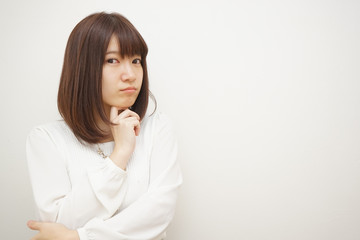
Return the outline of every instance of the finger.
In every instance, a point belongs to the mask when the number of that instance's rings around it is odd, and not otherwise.
[[[110,114],[110,121],[114,123],[120,121],[118,120],[125,119],[130,117],[134,117],[138,120],[140,120],[140,119],[139,115],[135,112],[132,111],[128,109],[126,109],[119,113],[120,110],[116,107],[111,107]]]
[[[32,238],[30,239],[33,240],[39,240],[43,239],[41,236],[41,232],[39,232]]]
[[[41,224],[43,223],[39,222],[32,220],[31,220],[27,222],[27,225],[30,229],[35,230],[40,230]]]
[[[119,114],[120,119],[121,118],[134,117],[138,118],[137,119],[137,120],[141,120],[140,119],[139,115],[135,112],[128,109],[127,109],[125,110]]]
[[[135,118],[132,117],[132,118],[131,122],[129,119],[128,123],[131,124],[134,130],[135,135],[138,136],[140,132],[140,128],[141,124],[140,126],[140,121]]]
[[[112,121],[116,118],[118,117],[118,108],[113,106],[112,106],[110,110],[110,121]]]
[[[140,123],[137,117],[130,116],[124,119],[122,119],[122,121],[127,122],[133,123],[131,122],[133,122],[137,124],[138,123]]]
[[[140,121],[136,119],[138,118],[133,117],[128,117],[130,118],[126,118],[124,121],[128,124],[130,125],[128,126],[132,126],[134,130],[136,136],[138,136],[140,132]]]
[[[135,131],[135,135],[138,136],[139,136],[140,132],[140,124],[139,124],[137,125],[136,125],[134,129]]]

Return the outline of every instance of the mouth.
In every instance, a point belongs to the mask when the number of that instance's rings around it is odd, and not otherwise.
[[[136,91],[136,88],[134,87],[127,87],[129,88],[120,89],[121,92],[130,93],[132,93]]]

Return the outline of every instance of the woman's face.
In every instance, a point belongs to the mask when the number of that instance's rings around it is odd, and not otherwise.
[[[110,107],[114,106],[120,109],[126,109],[132,106],[136,100],[141,88],[143,76],[143,69],[141,63],[141,56],[137,55],[133,56],[125,56],[122,59],[120,52],[120,47],[116,38],[112,36],[108,46],[102,71],[102,98],[105,109],[109,114]]]

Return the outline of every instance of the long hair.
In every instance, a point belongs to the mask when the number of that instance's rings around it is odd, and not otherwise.
[[[105,112],[102,100],[102,72],[106,50],[113,35],[117,38],[121,48],[121,53],[122,57],[127,56],[140,55],[142,60],[143,76],[142,85],[138,96],[134,104],[131,109],[137,113],[142,120],[146,112],[150,95],[146,59],[148,51],[147,45],[141,35],[127,19],[118,13],[108,13],[100,12],[88,16],[78,23],[70,34],[66,47],[63,66],[58,93],[58,110],[65,121],[78,139],[90,143],[97,143],[106,138],[108,133],[103,132],[98,125],[96,120],[98,116],[105,123],[111,124],[109,118]]]

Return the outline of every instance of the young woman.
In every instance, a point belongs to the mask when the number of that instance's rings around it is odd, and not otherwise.
[[[28,221],[28,227],[39,232],[32,239],[78,239],[83,240],[164,239],[166,229],[173,217],[174,213],[178,189],[182,182],[181,172],[177,160],[177,148],[171,125],[167,117],[158,111],[148,114],[147,110],[149,94],[149,87],[146,63],[147,46],[140,34],[128,20],[119,14],[96,13],[84,18],[72,31],[67,44],[58,95],[58,109],[64,119],[34,128],[29,135],[27,141],[27,158],[36,206],[38,207],[40,221]]]

